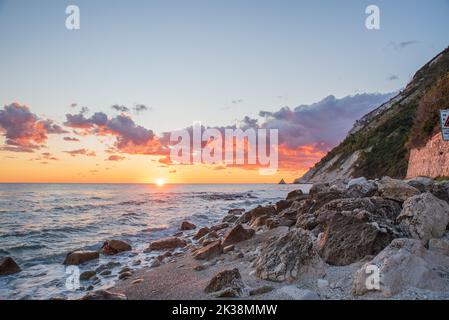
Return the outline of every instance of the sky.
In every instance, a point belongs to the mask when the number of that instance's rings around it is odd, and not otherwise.
[[[405,0],[389,1],[294,1],[244,0],[122,1],[0,0],[0,182],[154,182],[157,178],[173,183],[276,182],[283,178],[290,182],[301,175],[344,138],[354,121],[385,101],[404,86],[421,66],[449,45],[449,0],[421,1]],[[262,176],[252,166],[196,165],[176,165],[168,161],[163,139],[164,133],[192,126],[194,121],[200,121],[204,126],[220,128],[236,125],[279,129],[279,170],[274,176]],[[369,30],[365,27],[366,7],[373,4],[380,8],[380,30]],[[67,5],[77,5],[80,10],[80,30],[68,30],[65,25]],[[99,124],[95,114],[105,120]]]

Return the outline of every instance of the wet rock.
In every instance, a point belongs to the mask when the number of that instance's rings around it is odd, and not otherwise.
[[[274,238],[269,241],[263,246],[259,256],[256,261],[256,274],[259,278],[278,282],[299,280],[309,276],[321,276],[325,271],[325,264],[319,256],[310,232],[302,229],[293,229],[283,236],[279,238]]]
[[[121,280],[127,279],[128,278],[132,276],[132,272],[128,271],[126,272],[120,273],[118,278]]]
[[[6,257],[0,260],[0,276],[4,276],[13,274],[17,273],[21,271],[21,269],[14,260],[14,259],[10,257]]]
[[[428,250],[424,247],[420,240],[402,238],[393,240],[392,243],[381,252],[371,261],[365,264],[355,275],[353,285],[353,293],[356,295],[363,295],[370,291],[379,291],[386,297],[391,297],[403,291],[408,288],[413,288],[428,289],[434,291],[444,290],[446,282],[444,272],[439,272],[442,270],[448,270],[449,264],[449,257],[438,254]],[[381,279],[379,286],[367,286],[367,278],[373,275],[373,268],[377,269]]]
[[[228,228],[229,226],[229,224],[227,223],[223,223],[215,225],[210,228],[213,231],[217,231]]]
[[[384,198],[389,199],[395,200],[399,202],[403,202],[409,198],[420,194],[419,190],[411,186],[402,180],[393,179],[389,177],[384,177],[379,181],[377,182],[378,190],[379,195]]]
[[[215,241],[196,251],[194,255],[194,258],[198,260],[210,259],[215,257],[221,254],[223,249],[222,248],[221,241]]]
[[[91,292],[87,294],[82,298],[79,300],[127,300],[127,298],[124,294],[118,293],[114,293],[109,291],[103,290],[99,290],[97,291]]]
[[[121,240],[106,240],[102,246],[101,251],[103,254],[110,255],[114,255],[120,253],[120,252],[129,251],[132,249],[130,245],[126,242]]]
[[[430,193],[424,193],[407,199],[404,203],[402,213],[397,217],[397,221],[402,229],[413,238],[422,240],[425,245],[432,238],[439,238],[443,236],[448,225],[449,221],[449,203],[439,199]]]
[[[225,247],[243,241],[250,239],[255,233],[256,232],[252,229],[246,229],[241,226],[240,224],[233,227],[224,237],[222,246]]]
[[[66,257],[63,263],[65,265],[78,265],[99,258],[99,254],[98,252],[90,251],[76,251],[69,253]]]
[[[110,270],[104,270],[99,273],[101,276],[106,276],[111,275],[112,271]]]
[[[197,240],[201,238],[211,231],[208,227],[204,227],[200,228],[194,236],[193,239]]]
[[[196,225],[188,221],[184,221],[181,223],[180,230],[186,231],[184,230],[192,230],[196,228]]]
[[[229,223],[231,224],[238,220],[239,217],[235,215],[231,214],[229,214],[225,216],[222,220],[222,222]]]
[[[168,249],[172,249],[180,247],[185,247],[187,244],[186,240],[183,239],[178,237],[167,237],[151,242],[149,246],[145,251],[159,250]]]
[[[140,263],[143,262],[139,259],[134,261],[133,261],[132,265],[134,266],[138,266],[142,264]]]
[[[228,210],[228,214],[236,215],[240,215],[244,213],[245,211],[245,209],[237,208],[236,209],[232,209]]]
[[[96,271],[90,270],[88,271],[86,271],[80,274],[79,278],[81,281],[85,281],[90,279],[96,275]]]
[[[238,296],[241,294],[244,287],[239,270],[235,268],[231,270],[224,270],[215,275],[208,283],[204,290],[207,293],[215,293],[217,297],[233,297]]]
[[[229,252],[234,251],[235,247],[234,245],[230,245],[223,248],[223,253],[225,254]]]
[[[249,293],[250,296],[254,296],[264,294],[270,292],[274,289],[272,286],[268,286],[267,285],[263,286],[256,288],[250,290]]]
[[[387,246],[394,239],[403,235],[394,223],[395,218],[397,217],[401,209],[400,205],[394,201],[377,197],[370,198],[358,198],[334,200],[321,208],[319,212],[319,220],[324,227],[324,232],[320,238],[319,245],[319,254],[328,264],[341,266],[350,264],[354,262],[358,261],[368,255],[375,255]]]

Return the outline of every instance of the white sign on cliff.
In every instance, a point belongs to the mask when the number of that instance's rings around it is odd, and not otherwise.
[[[440,110],[440,121],[441,129],[443,140],[448,141],[449,141],[449,110]]]

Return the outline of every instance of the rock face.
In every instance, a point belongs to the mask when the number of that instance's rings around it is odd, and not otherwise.
[[[208,283],[204,290],[207,293],[215,293],[215,296],[220,297],[235,297],[241,294],[244,287],[239,270],[235,268],[231,270],[224,270],[215,275]]]
[[[188,230],[192,230],[196,228],[196,225],[188,221],[184,221],[181,223],[180,230],[184,231]]]
[[[65,265],[78,265],[86,262],[91,260],[98,259],[99,257],[99,252],[87,251],[76,251],[69,253],[66,257],[63,263]]]
[[[324,274],[325,270],[325,264],[319,256],[314,244],[313,239],[309,232],[302,229],[293,229],[279,239],[275,239],[265,244],[258,259],[256,261],[256,275],[262,279],[278,282],[299,280],[309,276],[320,276]]]
[[[127,243],[123,241],[119,240],[107,240],[103,245],[101,249],[101,252],[107,255],[114,255],[120,253],[120,252],[129,251],[133,248]]]
[[[367,286],[368,277],[373,274],[372,267],[377,265],[380,277],[380,286],[379,291],[387,298],[399,293],[409,287],[425,289],[430,289],[434,291],[443,290],[444,284],[448,280],[444,278],[444,272],[439,272],[447,269],[449,266],[449,257],[436,254],[426,249],[419,240],[402,238],[393,240],[392,243],[381,252],[371,261],[367,263],[356,273],[353,284],[353,293],[356,295],[362,295],[374,289]]]
[[[91,292],[86,295],[79,300],[127,300],[127,297],[123,294],[118,293],[114,293],[104,290],[99,290],[97,291]]]
[[[167,237],[151,242],[147,250],[155,250],[172,249],[180,247],[183,247],[187,245],[187,243],[184,239],[177,237]]]
[[[432,238],[439,238],[443,236],[449,221],[449,205],[448,203],[437,198],[430,193],[424,193],[410,198],[404,202],[402,213],[396,218],[400,226],[407,234],[416,239],[421,239],[425,245]]]
[[[420,194],[419,190],[411,186],[402,180],[393,179],[389,177],[384,177],[377,183],[379,195],[385,198],[395,200],[401,202],[403,202],[409,198]]]
[[[247,229],[243,228],[241,224],[239,224],[234,227],[224,236],[223,241],[223,247],[225,247],[243,241],[250,239],[255,233],[256,232],[252,229]]]
[[[335,200],[330,202],[321,208],[319,212],[319,220],[324,226],[324,233],[320,239],[319,248],[319,252],[322,258],[328,263],[332,265],[347,265],[357,261],[368,255],[374,255],[378,253],[383,249],[394,239],[402,235],[399,229],[393,224],[401,209],[400,205],[394,201],[375,197],[370,198],[352,198]]]
[[[4,257],[0,262],[0,276],[4,276],[13,274],[17,273],[21,271],[21,269],[13,259],[14,258],[8,257]]]
[[[194,258],[200,260],[213,258],[221,254],[223,250],[221,243],[222,242],[218,240],[211,243],[202,248],[195,252]]]

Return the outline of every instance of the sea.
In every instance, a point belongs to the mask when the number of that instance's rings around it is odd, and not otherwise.
[[[286,197],[288,192],[299,188],[308,193],[309,185],[245,184],[170,184],[162,186],[150,184],[0,184],[0,258],[11,256],[23,270],[19,273],[0,277],[0,299],[39,299],[62,298],[75,299],[85,294],[87,290],[106,289],[114,285],[121,268],[130,266],[134,269],[147,267],[156,253],[144,253],[144,250],[152,240],[175,234],[183,220],[188,220],[199,227],[208,226],[221,221],[230,209],[239,208],[247,210],[259,205],[272,204]],[[102,265],[117,263],[110,275],[98,276],[94,285],[81,282],[75,286],[73,281],[67,282],[74,272],[62,264],[68,252],[76,250],[98,250],[106,239],[117,239],[124,240],[131,244],[133,250],[114,256],[100,255],[100,259],[80,265],[78,272],[95,269]]]

